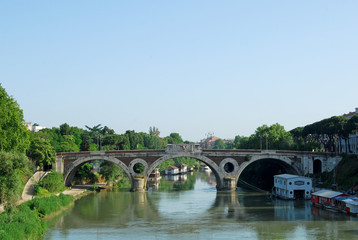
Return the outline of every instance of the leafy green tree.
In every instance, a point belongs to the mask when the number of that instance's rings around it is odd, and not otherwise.
[[[79,168],[75,175],[75,178],[78,178],[92,181],[92,182],[96,180],[96,176],[95,175],[92,171],[93,171],[93,166],[88,162],[86,162]]]
[[[283,149],[287,150],[293,148],[293,138],[290,132],[285,131],[284,127],[277,123],[270,126],[265,125],[261,126],[256,129],[255,134],[253,134],[249,137],[239,137],[234,141],[239,144],[237,147],[241,149],[272,149],[279,150]]]
[[[39,136],[34,134],[31,139],[31,143],[28,155],[31,159],[35,161],[37,166],[48,166],[56,162],[56,153],[53,147],[47,139],[40,137]]]
[[[121,167],[111,162],[107,161],[103,161],[101,165],[100,166],[100,171],[99,173],[105,178],[107,182],[112,183],[121,178],[125,177],[126,174],[124,172]]]
[[[170,144],[183,144],[184,142],[182,138],[179,134],[180,133],[172,133],[167,137],[166,138],[166,139],[169,145]]]
[[[25,153],[26,149],[28,149],[30,143],[29,139],[30,133],[23,124],[23,113],[18,104],[13,98],[8,95],[4,88],[0,85],[0,151],[9,152],[20,152]]]
[[[61,135],[72,135],[73,133],[71,128],[67,123],[63,123],[65,124],[60,125],[60,131]]]
[[[63,138],[64,139],[60,146],[60,152],[79,152],[79,150],[80,150],[78,146],[75,142],[73,135],[64,135]]]
[[[140,134],[136,133],[135,131],[127,130],[125,134],[126,136],[127,134],[130,144],[130,148],[131,150],[138,149],[139,146],[142,145],[143,145],[143,140]]]
[[[100,133],[103,135],[114,135],[115,133],[115,131],[114,130],[109,128],[110,127],[104,126],[102,130],[100,130]]]
[[[50,143],[54,148],[56,152],[61,152],[60,150],[60,146],[63,141],[63,137],[60,132],[60,129],[54,127],[50,129],[49,128],[43,129],[40,131],[36,133],[36,135],[49,141]]]
[[[20,199],[21,194],[23,190],[24,184],[22,177],[30,176],[32,172],[31,169],[31,164],[28,158],[22,153],[10,153],[0,152],[0,204],[4,204],[5,207],[12,206]]]
[[[215,141],[214,145],[214,149],[225,149],[226,147],[224,141],[221,139],[219,139]]]

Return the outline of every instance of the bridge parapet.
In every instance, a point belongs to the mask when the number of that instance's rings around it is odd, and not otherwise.
[[[165,150],[165,152],[170,154],[177,153],[201,153],[202,151],[202,150],[199,144],[168,144]]]

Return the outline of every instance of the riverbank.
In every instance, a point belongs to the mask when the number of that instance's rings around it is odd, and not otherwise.
[[[39,197],[23,202],[14,208],[0,214],[0,239],[4,240],[9,239],[41,239],[47,231],[47,225],[45,220],[53,218],[74,205],[75,201],[89,194],[93,193],[93,191],[89,191],[93,187],[85,185],[86,186],[76,186],[61,193],[47,197]]]

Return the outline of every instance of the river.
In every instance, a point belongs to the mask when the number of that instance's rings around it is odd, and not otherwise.
[[[308,201],[295,201],[272,200],[266,195],[239,188],[237,192],[217,192],[215,186],[215,178],[208,173],[198,172],[187,176],[186,181],[166,181],[163,176],[158,190],[152,189],[145,193],[117,192],[102,192],[84,197],[76,202],[74,207],[61,216],[49,223],[49,229],[44,238],[53,240],[64,239],[88,240],[93,239],[226,239],[350,239],[358,239],[358,217],[354,217],[341,213],[336,213],[311,207]]]

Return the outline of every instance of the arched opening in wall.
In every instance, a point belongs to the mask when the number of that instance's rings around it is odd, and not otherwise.
[[[246,188],[250,185],[255,187],[263,190],[270,191],[274,185],[274,175],[282,174],[286,173],[291,174],[298,174],[296,170],[291,166],[283,161],[275,159],[262,159],[253,162],[246,167],[242,172],[239,177],[239,179],[249,184],[249,185],[242,184],[238,180],[238,187],[242,187]]]
[[[99,159],[100,160],[91,160],[83,162],[79,164],[69,173],[65,182],[67,186],[84,185],[92,185],[95,183],[99,186],[112,186],[118,188],[130,188],[130,181],[128,176],[126,172],[118,165],[113,162]]]
[[[133,167],[133,171],[138,174],[142,174],[144,172],[145,168],[145,166],[141,163],[136,163]]]
[[[316,158],[313,162],[313,172],[314,174],[321,173],[322,173],[322,164],[321,160],[317,159]]]
[[[148,178],[147,185],[148,189],[164,191],[192,190],[193,190],[198,181],[203,182],[203,186],[207,185],[207,187],[216,187],[216,177],[212,170],[203,162],[199,160],[194,158],[184,157],[178,157],[163,161],[151,172]]]

